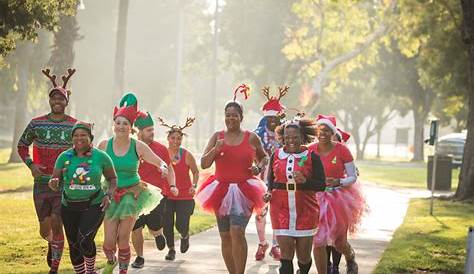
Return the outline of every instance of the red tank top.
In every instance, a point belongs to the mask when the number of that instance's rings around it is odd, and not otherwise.
[[[250,144],[249,140],[250,132],[245,130],[243,141],[238,145],[227,145],[225,142],[215,158],[216,171],[215,174],[217,181],[224,183],[242,183],[253,176],[249,168],[251,167],[256,154],[255,149]],[[219,139],[224,139],[224,131],[219,133]]]
[[[188,192],[192,186],[192,182],[189,173],[189,167],[186,163],[186,158],[188,153],[186,149],[180,148],[179,154],[182,150],[182,154],[178,162],[173,162],[173,168],[175,173],[175,177],[176,185],[179,191],[178,196],[169,195],[167,199],[176,200],[192,200],[193,196]]]

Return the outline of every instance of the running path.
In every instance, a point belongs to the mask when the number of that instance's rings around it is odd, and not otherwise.
[[[374,184],[366,183],[363,188],[371,210],[369,214],[363,221],[359,234],[349,241],[356,250],[359,273],[364,274],[371,273],[391,239],[394,232],[403,221],[408,205],[409,199],[415,197],[425,197],[430,194],[426,191],[396,190],[377,186]],[[165,261],[164,257],[167,251],[157,251],[153,241],[146,242],[145,249],[145,268],[137,270],[131,268],[129,273],[191,273],[196,274],[227,273],[220,251],[220,241],[217,229],[214,228],[190,237],[190,250],[184,254],[179,253],[179,246],[177,246],[176,260],[172,262]],[[278,273],[278,263],[267,255],[264,261],[258,263],[254,259],[258,241],[253,217],[247,228],[247,238],[249,249],[246,273]],[[271,239],[271,227],[267,223],[267,239]],[[341,273],[345,273],[345,262],[342,258],[340,269]],[[314,263],[310,273],[316,273]]]

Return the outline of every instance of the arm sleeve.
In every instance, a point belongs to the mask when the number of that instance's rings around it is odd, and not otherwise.
[[[64,162],[65,164],[66,154],[67,150],[63,152],[62,152],[57,159],[55,163],[55,164],[54,168],[57,169],[63,169],[65,167]]]
[[[354,162],[355,161],[353,161],[344,164],[346,176],[347,177],[340,180],[341,185],[346,186],[350,185],[356,182],[357,178],[356,169]]]
[[[311,152],[312,168],[312,173],[310,178],[305,182],[310,185],[310,189],[316,191],[324,191],[325,187],[326,187],[325,182],[325,177],[324,168],[321,160],[320,157],[313,152]]]
[[[27,166],[30,166],[33,162],[29,152],[29,147],[33,142],[35,138],[34,128],[33,127],[32,122],[30,122],[27,127],[26,127],[19,140],[17,146],[17,150],[20,157]]]
[[[268,168],[267,177],[267,187],[268,191],[272,191],[273,190],[274,176],[273,170],[274,156],[275,153],[273,153],[270,158],[270,162],[267,168]]]
[[[114,168],[113,163],[109,155],[106,153],[102,151],[98,150],[102,155],[103,169],[107,169]]]

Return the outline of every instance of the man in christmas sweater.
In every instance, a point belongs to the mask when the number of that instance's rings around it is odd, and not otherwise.
[[[34,179],[33,195],[35,207],[39,222],[40,234],[44,239],[48,241],[48,247],[47,262],[50,268],[50,273],[57,273],[62,254],[64,243],[64,238],[60,214],[61,202],[61,191],[57,192],[50,189],[48,185],[57,157],[64,151],[72,146],[71,133],[73,127],[76,122],[76,119],[65,114],[65,109],[68,104],[70,91],[65,88],[69,79],[76,71],[73,69],[68,69],[68,75],[62,77],[63,83],[62,87],[56,84],[56,75],[50,75],[50,69],[41,71],[53,82],[53,87],[49,93],[49,104],[51,109],[50,113],[32,119],[27,126],[19,140],[17,145],[18,153],[22,159],[29,168]],[[29,149],[33,144],[33,157],[31,157]]]

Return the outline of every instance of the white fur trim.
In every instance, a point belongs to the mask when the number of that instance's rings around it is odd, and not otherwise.
[[[333,132],[333,134],[336,134],[337,132],[337,130],[334,124],[328,119],[321,119],[317,120],[317,125],[325,125],[329,127]]]
[[[281,229],[277,229],[273,230],[274,234],[277,235],[282,236],[301,237],[305,237],[312,236],[316,234],[318,229],[316,228],[314,229],[305,230],[301,230]]]
[[[263,112],[264,116],[278,116],[276,115],[280,112],[273,110],[266,110],[264,111]]]
[[[280,148],[278,152],[278,158],[281,159],[285,159],[289,157],[291,155],[296,158],[300,158],[308,155],[308,150],[306,150],[297,154],[292,154],[284,152],[283,148]]]

